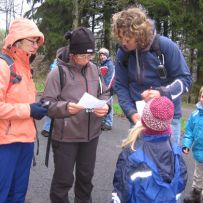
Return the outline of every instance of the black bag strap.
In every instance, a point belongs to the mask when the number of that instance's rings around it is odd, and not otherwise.
[[[160,34],[156,34],[155,38],[154,39],[150,48],[150,51],[154,51],[157,55],[159,57],[163,56],[162,55],[162,53],[160,49]]]
[[[61,91],[63,89],[64,85],[64,73],[63,68],[59,65],[58,64],[59,76],[60,81],[60,85]]]
[[[48,139],[47,144],[46,150],[45,161],[45,166],[48,168],[49,159],[50,149],[52,137],[52,134],[54,122],[54,118],[51,118],[51,122],[50,126]]]
[[[51,122],[49,132],[47,144],[46,150],[45,161],[45,166],[47,166],[48,168],[49,158],[50,150],[52,138],[52,134],[54,122],[54,118],[51,118]],[[63,89],[64,85],[64,73],[63,69],[59,64],[58,66],[59,74],[60,86],[61,90]]]
[[[36,155],[40,154],[39,153],[39,137],[37,127],[35,120],[33,120],[34,122],[34,124],[36,132],[37,146],[37,148]],[[36,166],[36,161],[35,154],[33,154],[33,166]]]
[[[160,64],[164,65],[164,56],[160,49],[160,34],[156,34],[156,35],[151,46],[150,51],[155,52],[157,56],[160,61]]]

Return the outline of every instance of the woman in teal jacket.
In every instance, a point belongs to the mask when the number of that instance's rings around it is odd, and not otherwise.
[[[196,105],[197,109],[191,113],[186,126],[186,130],[183,141],[182,147],[183,153],[188,154],[191,147],[192,147],[193,157],[195,161],[195,168],[192,187],[193,189],[190,195],[184,199],[184,202],[187,203],[197,202],[201,202],[201,195],[203,187],[203,86],[202,86],[199,93],[199,101]]]

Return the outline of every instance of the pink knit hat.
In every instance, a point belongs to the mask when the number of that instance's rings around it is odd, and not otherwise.
[[[141,120],[143,124],[147,129],[149,131],[151,130],[159,133],[159,134],[166,131],[170,132],[170,125],[173,118],[174,112],[174,104],[166,97],[162,97],[155,98],[151,100],[145,105],[141,119]]]

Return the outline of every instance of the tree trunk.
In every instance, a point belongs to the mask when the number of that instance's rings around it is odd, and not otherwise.
[[[79,23],[79,4],[78,0],[74,0],[73,7],[73,14],[72,12],[73,18],[73,29],[77,28]]]

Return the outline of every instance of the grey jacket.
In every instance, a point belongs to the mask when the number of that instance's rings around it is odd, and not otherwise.
[[[101,125],[102,117],[97,117],[93,112],[87,112],[84,110],[75,115],[72,115],[68,112],[67,107],[68,103],[71,102],[77,103],[85,92],[87,92],[92,95],[100,99],[109,99],[109,93],[101,93],[101,90],[105,91],[106,88],[102,80],[102,86],[99,80],[99,73],[97,68],[94,64],[90,62],[84,67],[74,65],[69,62],[66,57],[68,56],[67,50],[65,47],[61,52],[57,58],[58,62],[58,66],[60,66],[63,68],[64,76],[64,85],[61,91],[61,88],[58,67],[50,72],[47,77],[45,88],[43,95],[43,100],[51,102],[48,113],[49,116],[55,119],[54,124],[52,139],[63,142],[87,142],[97,137],[101,134]]]

